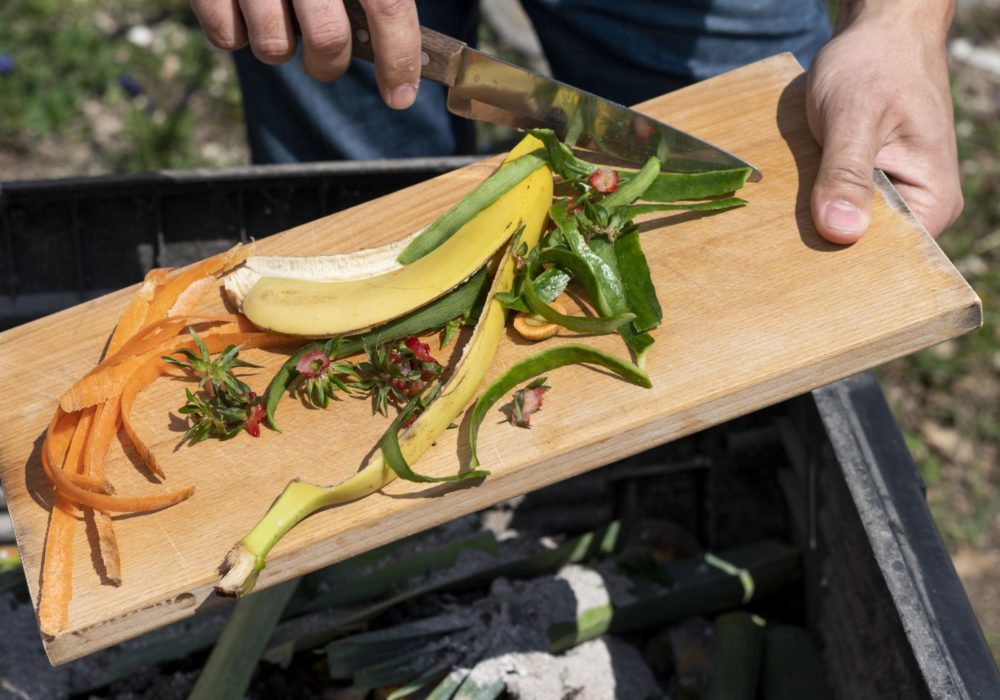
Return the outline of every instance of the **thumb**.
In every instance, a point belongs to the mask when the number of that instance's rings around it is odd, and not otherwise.
[[[858,240],[867,229],[871,219],[871,205],[874,188],[874,164],[876,155],[881,146],[875,129],[847,111],[840,111],[834,117],[825,119],[819,135],[823,148],[820,166],[811,196],[811,204],[813,219],[820,234],[831,243],[850,244]]]

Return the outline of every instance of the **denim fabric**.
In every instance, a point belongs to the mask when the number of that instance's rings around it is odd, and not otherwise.
[[[555,78],[623,104],[632,104],[783,51],[791,51],[805,67],[829,38],[830,30],[824,0],[521,0],[536,29]],[[423,80],[415,106],[401,112],[385,107],[376,88],[372,66],[355,60],[346,76],[332,83],[319,83],[303,74],[300,55],[282,66],[264,66],[246,48],[235,55],[253,160],[257,163],[450,155],[475,151],[470,124],[447,113],[444,88]],[[478,5],[472,0],[418,0],[419,17],[424,25],[474,44]]]

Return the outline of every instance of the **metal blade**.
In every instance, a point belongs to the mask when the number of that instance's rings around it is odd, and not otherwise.
[[[755,167],[732,154],[704,141],[626,107],[532,72],[470,48],[465,48],[457,80],[449,91],[448,110],[457,115],[519,129],[551,128],[561,140],[574,147],[597,151],[622,160],[640,164],[655,154],[661,159],[663,170],[686,171],[750,167],[753,171],[750,180],[760,180],[760,173]]]

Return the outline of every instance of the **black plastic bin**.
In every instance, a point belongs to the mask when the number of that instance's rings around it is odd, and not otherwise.
[[[862,698],[1000,698],[1000,675],[928,510],[922,482],[874,377],[863,373],[762,411],[735,429],[728,424],[711,430],[711,439],[738,451],[780,445],[784,467],[775,470],[788,528],[804,555],[804,616],[816,643],[835,696],[844,700]],[[134,283],[153,265],[179,265],[241,241],[265,236],[448,171],[471,161],[463,158],[277,166],[258,166],[222,171],[169,172],[131,176],[0,183],[0,327],[8,327]],[[767,505],[748,496],[738,508],[763,512]],[[711,508],[722,501],[695,491],[689,497]],[[732,515],[716,513],[707,523]]]
[[[260,238],[408,186],[473,162],[471,157],[247,167],[212,171],[168,171],[136,175],[77,178],[47,181],[0,182],[0,328],[9,327],[135,283],[153,266],[178,266],[221,250],[237,242]]]

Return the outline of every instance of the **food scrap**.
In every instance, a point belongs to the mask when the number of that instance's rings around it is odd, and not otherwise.
[[[73,533],[82,517],[95,519],[100,559],[108,582],[121,581],[121,567],[110,513],[137,513],[166,507],[192,496],[193,486],[147,496],[125,497],[115,494],[103,465],[120,427],[150,474],[165,478],[155,456],[132,425],[129,413],[138,394],[157,378],[179,371],[198,384],[178,411],[190,421],[183,439],[192,446],[208,438],[232,439],[242,431],[259,438],[262,423],[277,431],[276,410],[288,394],[315,408],[327,408],[338,393],[371,398],[374,413],[397,413],[361,471],[339,483],[316,486],[293,477],[260,522],[226,554],[217,591],[240,596],[251,591],[272,547],[297,523],[319,509],[361,498],[380,489],[395,477],[430,483],[484,478],[476,448],[478,430],[491,406],[515,389],[509,423],[528,428],[549,387],[543,375],[570,364],[593,364],[640,388],[652,385],[643,367],[663,317],[634,217],[651,212],[726,210],[746,203],[730,195],[745,183],[750,169],[664,174],[653,156],[638,171],[599,167],[580,159],[549,130],[534,130],[520,142],[497,171],[425,229],[392,244],[346,254],[316,258],[250,258],[242,245],[181,271],[151,271],[120,320],[101,362],[64,393],[44,439],[41,461],[56,490],[45,548],[39,616],[43,633],[53,636],[66,626],[72,589]],[[504,334],[508,309],[515,312],[514,329],[527,340],[543,340],[563,329],[572,334],[618,334],[632,357],[626,359],[581,343],[557,344],[516,363],[480,392]],[[420,475],[410,467],[471,404],[467,426],[471,460],[458,474]],[[238,357],[244,348],[282,348],[302,342],[311,339],[290,355],[259,397],[233,370],[255,367]],[[223,285],[240,314],[201,318],[193,313],[202,297],[227,272]],[[423,337],[441,331],[445,347],[465,325],[473,328],[452,368],[437,361]],[[584,311],[572,315],[558,298],[571,286]],[[556,179],[571,193],[552,199]]]
[[[516,427],[530,428],[532,415],[542,408],[543,396],[551,387],[545,384],[546,377],[540,377],[531,382],[524,388],[518,390],[513,394],[511,408],[509,414],[509,422]]]

